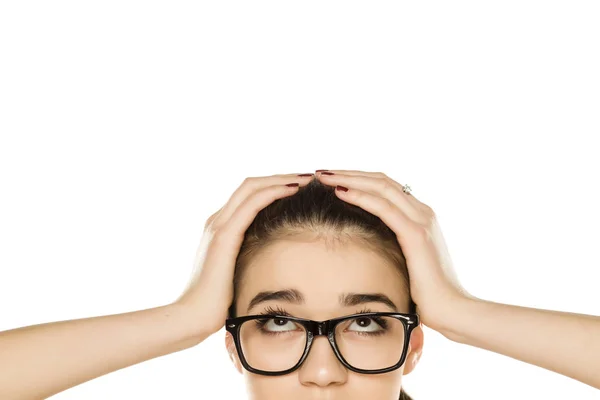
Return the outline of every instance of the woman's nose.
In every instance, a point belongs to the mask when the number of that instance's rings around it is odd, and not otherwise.
[[[299,378],[302,384],[309,385],[327,386],[333,384],[343,384],[347,379],[347,370],[337,358],[326,336],[316,336],[313,341],[307,357],[299,369]]]

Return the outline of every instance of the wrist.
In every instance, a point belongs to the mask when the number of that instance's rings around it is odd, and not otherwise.
[[[202,319],[193,313],[191,308],[184,303],[176,301],[164,307],[173,318],[183,340],[189,341],[195,345],[200,343],[213,333],[207,328],[202,326],[201,321]]]
[[[449,304],[445,315],[446,317],[440,320],[439,326],[436,330],[448,339],[458,343],[464,343],[464,341],[466,330],[470,324],[477,323],[477,311],[484,300],[471,296],[459,298]]]

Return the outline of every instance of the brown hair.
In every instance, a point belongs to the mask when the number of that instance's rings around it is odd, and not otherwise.
[[[259,212],[245,234],[236,263],[233,283],[234,287],[234,298],[229,310],[230,317],[236,317],[236,304],[243,275],[253,256],[270,244],[277,240],[303,234],[313,234],[325,240],[350,241],[357,242],[376,252],[398,267],[398,271],[409,294],[408,305],[408,312],[415,313],[417,308],[410,295],[409,278],[404,255],[394,232],[378,217],[361,208],[338,198],[334,192],[335,188],[324,184],[314,177],[310,184],[299,188],[297,193],[274,201]],[[402,389],[399,400],[413,400]]]

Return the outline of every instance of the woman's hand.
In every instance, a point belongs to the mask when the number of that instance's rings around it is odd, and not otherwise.
[[[192,323],[199,331],[209,334],[215,333],[223,327],[228,314],[228,309],[233,299],[233,280],[235,264],[246,231],[258,213],[273,201],[297,193],[298,187],[308,184],[314,175],[281,174],[271,176],[246,178],[222,208],[209,217],[205,224],[203,237],[198,248],[191,278],[185,290],[174,303],[182,305],[189,312]],[[285,185],[298,182],[299,186],[293,187]]]
[[[317,173],[317,177],[323,184],[346,187],[349,191],[335,190],[340,199],[360,207],[377,216],[395,232],[406,259],[409,275],[411,296],[416,305],[421,321],[428,326],[440,332],[451,323],[452,313],[462,301],[476,299],[461,286],[457,277],[444,239],[433,210],[410,194],[404,193],[401,185],[382,173],[347,170],[329,170]]]

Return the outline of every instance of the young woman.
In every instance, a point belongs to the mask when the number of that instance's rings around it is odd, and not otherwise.
[[[407,188],[383,174],[358,171],[318,170],[316,174],[288,174],[246,179],[222,208],[208,219],[197,254],[194,273],[182,295],[166,306],[120,314],[42,324],[0,332],[0,399],[43,399],[104,374],[196,345],[225,326],[225,343],[234,366],[244,375],[251,399],[295,399],[326,398],[333,399],[411,399],[402,389],[402,376],[413,371],[423,350],[423,323],[451,340],[493,351],[570,377],[600,389],[600,317],[513,306],[481,300],[468,293],[458,281],[433,210],[415,198]]]

